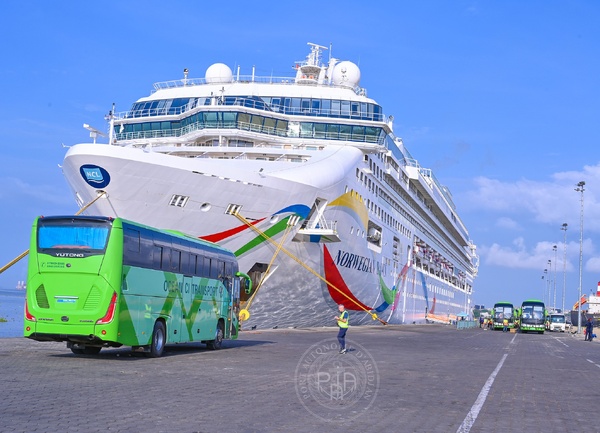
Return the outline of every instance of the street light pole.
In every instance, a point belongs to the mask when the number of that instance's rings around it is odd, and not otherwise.
[[[545,279],[545,283],[543,299],[544,299],[544,303],[546,303],[546,299],[548,287],[548,282],[549,282],[547,277],[548,271],[547,269],[544,269],[544,276],[542,276],[542,279]]]
[[[581,180],[577,185],[576,191],[581,193],[580,204],[581,204],[580,211],[580,241],[579,264],[579,270],[578,307],[578,334],[582,333],[581,332],[581,308],[582,286],[582,274],[583,252],[582,253],[583,245],[583,226],[584,204],[584,190],[585,182]]]
[[[565,303],[566,281],[566,255],[567,251],[566,236],[568,224],[567,223],[563,223],[561,230],[565,231],[564,232],[564,246],[563,267],[563,281],[562,302],[562,312],[564,315],[565,307]]]
[[[556,310],[556,276],[557,256],[557,245],[554,245],[553,248],[555,260],[554,258],[554,268],[553,287],[553,309]]]
[[[548,301],[547,305],[549,306],[551,302],[551,297],[552,283],[551,279],[552,279],[551,275],[552,271],[552,262],[549,258],[548,263],[548,277],[549,275],[548,282],[548,288],[547,286],[548,294]]]

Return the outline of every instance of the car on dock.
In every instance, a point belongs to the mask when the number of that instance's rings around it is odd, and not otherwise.
[[[567,326],[566,319],[564,314],[554,313],[548,314],[547,323],[548,323],[547,330],[552,331],[566,332]]]

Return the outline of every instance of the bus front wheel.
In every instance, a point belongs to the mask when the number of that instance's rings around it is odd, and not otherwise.
[[[161,321],[157,321],[154,326],[150,351],[148,354],[149,357],[156,358],[162,356],[164,349],[166,341],[166,331],[164,323]]]
[[[215,339],[211,341],[207,342],[207,347],[212,350],[218,350],[222,348],[222,344],[224,336],[223,328],[223,324],[220,320],[218,323],[215,335]]]

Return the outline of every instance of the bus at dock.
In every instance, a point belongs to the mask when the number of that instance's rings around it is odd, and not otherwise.
[[[544,302],[540,300],[532,300],[534,299],[524,301],[519,312],[519,324],[521,332],[529,332],[529,331],[541,333],[543,334],[545,329],[545,321],[547,313],[546,311]]]
[[[494,305],[492,314],[493,326],[493,330],[499,329],[503,329],[504,325],[504,319],[508,319],[508,328],[515,328],[515,310],[513,304],[509,302],[499,302]]]
[[[32,227],[25,304],[24,337],[39,341],[63,341],[74,354],[98,354],[103,347],[129,346],[152,357],[160,357],[167,343],[203,342],[211,349],[221,349],[223,339],[237,339],[239,328],[240,289],[247,276],[238,272],[238,263],[233,253],[214,244],[173,231],[159,230],[119,218],[80,216],[37,217]]]

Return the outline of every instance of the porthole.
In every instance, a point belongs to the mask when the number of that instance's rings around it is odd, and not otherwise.
[[[207,203],[203,203],[200,207],[200,210],[204,212],[206,212],[210,210],[211,208],[211,204]]]

